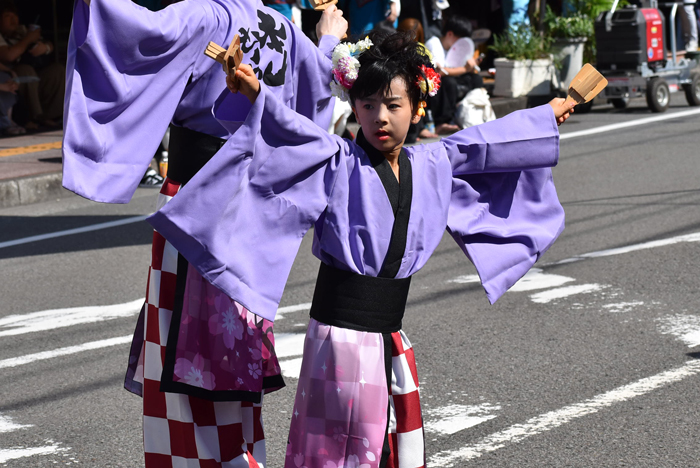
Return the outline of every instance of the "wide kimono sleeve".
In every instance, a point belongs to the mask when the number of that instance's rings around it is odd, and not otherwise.
[[[269,320],[273,320],[295,257],[304,235],[325,209],[337,181],[348,179],[341,174],[347,172],[346,157],[349,145],[342,139],[328,134],[311,121],[286,107],[272,94],[267,86],[261,84],[261,92],[243,124],[223,121],[223,125],[233,125],[238,129],[222,148],[169,203],[148,220],[208,281],[253,312]],[[225,117],[227,109],[216,108],[217,119]]]
[[[489,300],[492,304],[532,267],[537,260],[552,244],[564,228],[564,212],[556,193],[550,167],[557,164],[559,153],[559,133],[553,112],[549,104],[537,108],[515,112],[506,117],[461,131],[439,143],[443,145],[451,162],[453,174],[452,192],[448,215],[448,231],[475,265]]]
[[[64,107],[63,184],[67,189],[92,200],[115,203],[127,203],[145,172],[172,117],[197,60],[201,56],[208,42],[227,32],[227,25],[218,24],[217,16],[225,13],[216,3],[190,0],[172,5],[155,13],[126,0],[92,0],[88,6],[83,0],[76,0],[68,50],[66,91]]]
[[[292,107],[296,112],[309,118],[323,128],[328,128],[333,113],[334,99],[331,94],[330,86],[332,65],[331,57],[333,49],[339,42],[338,37],[326,35],[321,38],[317,48],[304,36],[296,44],[301,57],[297,61],[297,71],[294,78],[296,82],[296,95]]]

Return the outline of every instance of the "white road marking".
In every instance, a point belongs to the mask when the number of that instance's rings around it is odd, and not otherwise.
[[[295,305],[282,307],[278,308],[275,318],[275,321],[279,320],[283,318],[285,314],[295,312],[307,311],[310,310],[312,303],[302,303]]]
[[[585,136],[613,131],[616,130],[638,126],[661,121],[681,118],[700,114],[700,108],[650,117],[625,122],[602,126],[580,131],[570,132],[560,135],[560,140],[570,139]]]
[[[451,435],[463,430],[477,425],[488,420],[495,418],[497,415],[492,413],[501,409],[499,405],[492,405],[488,403],[476,406],[456,405],[445,406],[425,411],[426,420],[425,427],[426,431],[442,434]]]
[[[14,358],[0,360],[0,369],[9,368],[31,363],[36,361],[50,359],[56,357],[70,355],[89,350],[93,350],[108,347],[129,343],[132,341],[132,335],[84,343],[79,345],[61,348],[49,351],[26,355]],[[0,432],[2,432],[2,425],[0,419]]]
[[[28,448],[20,447],[16,447],[5,449],[0,449],[0,465],[10,460],[38,455],[47,455],[67,451],[69,448],[63,448],[58,444],[50,440],[45,441],[51,445],[40,447],[34,447]],[[0,433],[7,433],[26,428],[33,427],[33,425],[23,425],[12,422],[11,418],[0,414]]]
[[[693,315],[678,315],[672,316],[668,316],[655,319],[659,324],[659,329],[662,334],[670,334],[688,345],[688,347],[694,347],[700,345],[700,317]]]
[[[635,308],[635,307],[640,306],[645,303],[641,301],[630,301],[632,302],[627,302],[608,304],[601,306],[606,309],[607,309],[611,312],[616,313],[621,313],[628,312]]]
[[[623,254],[636,251],[671,245],[686,242],[700,242],[700,232],[653,241],[616,248],[587,253],[555,262],[551,265],[563,264],[583,260],[589,258],[596,258]]]
[[[509,291],[519,292],[557,287],[568,282],[574,281],[574,278],[553,274],[544,273],[542,269],[536,268],[531,268]]]
[[[432,456],[427,465],[439,467],[461,466],[464,461],[480,457],[485,454],[505,447],[510,444],[518,443],[528,438],[559,427],[581,417],[598,412],[602,409],[648,393],[659,388],[682,380],[700,373],[700,360],[693,360],[680,367],[643,379],[596,396],[583,402],[574,404],[533,418],[521,424],[517,424],[503,430],[490,435],[473,445],[450,451],[444,451]]]
[[[21,429],[32,427],[32,425],[24,425],[13,423],[10,417],[4,416],[0,413],[0,433],[6,433],[15,431]]]
[[[305,334],[301,333],[274,333],[275,343],[275,351],[278,358],[301,356],[303,353]]]
[[[590,293],[598,291],[606,287],[596,284],[584,284],[582,285],[574,285],[557,288],[540,292],[530,296],[531,300],[536,303],[548,303],[554,300],[561,299],[578,294]]]
[[[105,306],[91,306],[49,310],[19,315],[12,315],[0,318],[0,336],[11,336],[42,331],[88,323],[92,323],[132,316],[138,314],[144,302],[143,298],[128,303]]]
[[[76,234],[95,231],[144,221],[149,215],[144,215],[107,222],[72,229],[28,237],[4,242],[0,242],[0,249],[3,248],[60,237]]]
[[[552,274],[544,273],[542,269],[538,268],[532,268],[508,291],[526,291],[538,289],[544,289],[561,285],[574,280],[573,278]],[[450,283],[467,284],[472,283],[479,283],[480,279],[478,275],[463,275],[447,281]]]
[[[281,361],[280,364],[281,371],[283,376],[289,378],[299,379],[301,368],[302,362],[302,358],[296,358],[291,360]]]
[[[481,278],[477,275],[463,275],[448,281],[449,282],[462,284],[473,283],[479,283]]]
[[[0,449],[0,463],[4,463],[11,460],[39,455],[50,455],[66,451],[69,449],[60,447],[56,442],[52,445],[41,447],[22,448]]]

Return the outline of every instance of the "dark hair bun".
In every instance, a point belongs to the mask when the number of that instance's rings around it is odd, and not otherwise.
[[[397,77],[402,77],[407,86],[407,94],[415,107],[422,96],[419,88],[415,83],[422,74],[421,65],[433,67],[423,46],[415,41],[413,33],[407,32],[399,32],[389,33],[382,31],[376,31],[368,35],[374,45],[358,57],[360,67],[357,78],[349,92],[351,101],[368,97],[378,92],[387,93],[390,88],[392,80]]]

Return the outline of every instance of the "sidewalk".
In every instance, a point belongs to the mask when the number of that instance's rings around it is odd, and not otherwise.
[[[61,150],[62,130],[4,138],[0,139],[0,208],[22,205],[44,201],[54,198],[58,198],[67,193],[61,186]]]
[[[63,134],[61,130],[14,137],[0,138],[0,208],[3,208],[40,202],[62,197],[69,193],[61,186],[61,142]],[[545,96],[543,102],[532,102],[532,98],[504,98],[492,97],[491,101],[496,116],[501,117],[517,110],[547,102],[549,98]]]

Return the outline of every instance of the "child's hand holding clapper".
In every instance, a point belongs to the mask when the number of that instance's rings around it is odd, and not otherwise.
[[[227,75],[226,82],[228,88],[232,93],[236,93],[240,92],[250,100],[251,104],[254,104],[260,91],[260,84],[251,66],[247,64],[241,64],[233,75]]]

